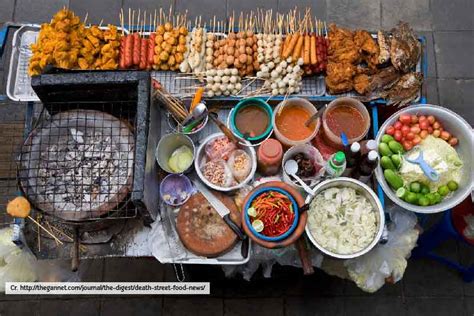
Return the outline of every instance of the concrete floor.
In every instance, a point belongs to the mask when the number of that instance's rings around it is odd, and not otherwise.
[[[260,272],[250,283],[239,279],[225,279],[220,267],[186,266],[189,280],[211,281],[211,293],[210,297],[156,296],[130,297],[119,296],[97,297],[36,297],[0,296],[0,315],[172,315],[247,315],[257,313],[264,315],[459,315],[474,316],[474,284],[465,284],[455,272],[429,260],[410,260],[403,280],[396,285],[388,285],[372,295],[362,292],[354,284],[320,273],[305,278],[299,269],[276,267],[272,279],[262,279]],[[473,99],[474,93],[474,0],[362,0],[358,1],[342,0],[288,0],[203,0],[199,1],[165,0],[0,0],[0,22],[12,21],[41,23],[49,20],[54,12],[66,5],[83,17],[87,11],[91,22],[118,23],[118,12],[121,7],[130,7],[150,10],[171,4],[179,10],[187,9],[192,15],[201,14],[208,18],[215,14],[219,17],[224,17],[233,11],[267,8],[283,11],[296,6],[300,8],[310,5],[315,15],[328,21],[351,27],[361,27],[373,30],[392,27],[399,19],[407,21],[421,34],[426,36],[429,65],[428,75],[423,88],[430,103],[444,106],[452,109],[464,117],[470,124],[474,125]],[[173,267],[161,265],[154,259],[126,259],[89,260],[81,265],[80,276],[87,281],[175,281]],[[467,264],[474,264],[474,250],[456,242],[447,242],[439,252],[444,255]],[[0,87],[3,94],[6,61],[4,56],[0,68]],[[20,105],[9,104],[10,109]],[[433,216],[430,221],[434,222],[438,219]],[[6,108],[6,104],[0,104],[0,108]]]

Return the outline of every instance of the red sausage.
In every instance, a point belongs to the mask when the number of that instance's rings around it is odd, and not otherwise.
[[[156,35],[155,33],[151,33],[149,38],[148,49],[148,58],[147,69],[151,69],[154,63],[154,57],[155,39]]]
[[[124,36],[121,37],[120,46],[120,52],[119,63],[119,67],[120,69],[124,69],[126,68],[125,63],[125,49],[126,37]]]
[[[141,39],[138,33],[134,33],[133,36],[133,43],[134,41],[133,48],[133,65],[135,66],[139,66],[140,62],[141,43]]]
[[[144,70],[147,68],[147,64],[148,60],[147,56],[148,52],[148,39],[144,38],[142,38],[141,41],[141,47],[140,56],[139,69]]]
[[[130,68],[133,64],[133,40],[133,36],[130,34],[126,36],[125,45],[125,68]]]

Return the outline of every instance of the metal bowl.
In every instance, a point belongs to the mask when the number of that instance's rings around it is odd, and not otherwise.
[[[155,151],[155,157],[161,169],[162,169],[168,173],[175,174],[179,174],[188,172],[192,168],[193,164],[192,162],[185,171],[181,172],[175,172],[168,166],[168,161],[174,151],[181,146],[184,145],[190,148],[193,153],[193,159],[196,157],[195,152],[195,147],[193,142],[190,137],[183,134],[177,133],[171,133],[163,136],[160,140]]]
[[[201,171],[201,166],[205,163],[206,159],[205,147],[207,143],[214,139],[225,135],[222,133],[215,133],[210,135],[202,141],[201,145],[198,148],[195,156],[194,165],[196,172],[201,180],[208,186],[213,189],[218,191],[227,192],[236,190],[242,188],[246,184],[252,180],[255,174],[257,166],[257,162],[256,153],[254,148],[249,146],[241,146],[238,148],[245,151],[250,156],[252,165],[251,170],[249,174],[243,181],[236,185],[229,187],[223,187],[217,186],[212,183],[205,178]],[[241,142],[249,143],[242,139],[241,138]]]
[[[387,127],[394,124],[401,114],[408,114],[412,115],[416,114],[427,115],[432,115],[453,135],[458,138],[459,142],[455,148],[460,158],[463,162],[463,170],[461,180],[459,184],[459,189],[454,192],[450,197],[445,199],[439,204],[428,206],[423,206],[413,205],[406,202],[397,197],[395,192],[387,183],[384,177],[382,168],[378,166],[375,171],[376,178],[386,195],[396,204],[405,209],[415,212],[429,214],[440,212],[450,209],[462,202],[471,192],[473,188],[473,168],[472,170],[474,144],[472,130],[472,128],[462,117],[450,110],[443,107],[427,104],[411,106],[398,111],[394,114],[382,125],[376,138],[377,143],[380,143],[382,137],[385,133]]]
[[[326,249],[315,240],[309,227],[309,219],[311,211],[309,208],[308,213],[308,219],[305,230],[308,237],[315,247],[325,254],[340,259],[352,259],[363,255],[370,251],[380,240],[385,224],[385,220],[383,208],[377,196],[372,189],[360,181],[351,178],[342,177],[338,178],[326,180],[320,183],[313,189],[314,193],[314,196],[307,196],[306,202],[308,205],[317,194],[326,189],[334,187],[347,187],[355,189],[360,194],[367,198],[375,210],[377,216],[378,226],[378,230],[372,242],[364,249],[352,254],[341,254],[335,253]]]

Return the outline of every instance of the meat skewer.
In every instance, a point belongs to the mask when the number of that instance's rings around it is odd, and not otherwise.
[[[144,71],[147,67],[147,63],[148,59],[147,57],[148,51],[148,39],[143,37],[143,31],[145,27],[146,14],[146,10],[144,13],[144,18],[142,21],[141,34],[140,42],[141,40],[140,55],[139,69]]]
[[[133,34],[133,65],[135,66],[139,66],[140,62],[141,43],[141,39],[138,30]],[[139,24],[140,14],[140,10],[138,14],[137,25]]]

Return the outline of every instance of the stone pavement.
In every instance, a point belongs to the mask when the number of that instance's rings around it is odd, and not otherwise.
[[[209,297],[155,296],[133,297],[116,296],[112,297],[14,297],[0,296],[0,315],[189,315],[250,315],[256,313],[263,315],[407,315],[474,315],[474,283],[467,284],[453,271],[429,260],[410,260],[404,279],[396,285],[388,285],[373,295],[364,293],[351,283],[318,272],[311,277],[303,277],[301,271],[293,268],[275,267],[273,279],[264,279],[259,272],[250,283],[237,278],[226,279],[219,267],[187,266],[186,271],[189,280],[211,281],[211,293]],[[408,21],[421,34],[426,36],[429,65],[428,73],[424,87],[429,102],[451,108],[465,118],[470,124],[474,125],[473,99],[474,93],[474,0],[326,0],[219,0],[0,0],[0,23],[9,21],[41,23],[50,19],[51,15],[63,6],[67,5],[82,17],[88,12],[90,22],[118,23],[119,8],[138,8],[150,10],[171,5],[179,10],[187,10],[192,15],[202,14],[206,18],[213,16],[224,17],[234,11],[267,8],[284,11],[297,5],[300,9],[310,5],[315,15],[328,21],[351,27],[360,27],[376,30],[381,27],[390,28],[399,20]],[[173,267],[161,265],[154,259],[136,259],[125,258],[96,260],[83,263],[80,273],[85,281],[175,281]],[[439,252],[464,263],[474,264],[474,251],[461,244],[448,241]],[[0,87],[4,92],[5,57],[0,65]],[[430,221],[435,222],[438,216],[431,216]]]

